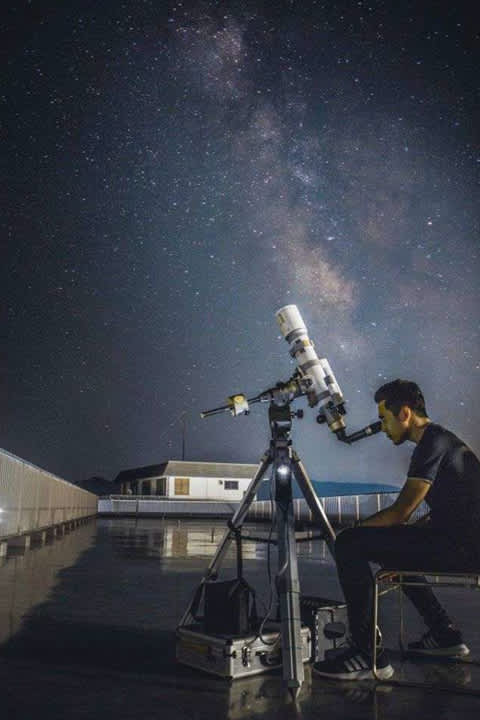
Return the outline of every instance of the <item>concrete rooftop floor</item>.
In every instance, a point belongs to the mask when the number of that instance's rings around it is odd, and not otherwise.
[[[49,718],[175,719],[248,718],[312,718],[393,719],[413,717],[444,719],[478,717],[480,710],[480,662],[479,594],[475,591],[443,589],[439,593],[463,629],[474,663],[405,662],[397,651],[398,614],[394,592],[382,600],[382,624],[387,646],[393,649],[394,679],[430,683],[430,688],[398,687],[393,684],[339,683],[312,676],[307,665],[305,682],[295,704],[286,694],[279,671],[231,682],[176,664],[174,630],[226,527],[222,522],[149,519],[100,518],[44,545],[19,554],[12,553],[0,561],[0,675],[3,717],[31,718],[40,713]],[[322,542],[314,541],[298,545],[302,593],[341,600],[334,566]],[[245,548],[245,575],[261,595],[267,596],[266,545],[253,543]],[[408,635],[414,637],[423,630],[413,612],[407,616]],[[234,557],[229,555],[223,565],[225,578],[234,574]]]

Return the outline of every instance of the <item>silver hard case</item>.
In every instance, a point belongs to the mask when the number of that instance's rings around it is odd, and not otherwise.
[[[240,637],[231,637],[206,635],[199,626],[180,626],[176,632],[176,659],[180,663],[228,679],[235,679],[249,676],[269,671],[282,666],[280,630],[278,626],[267,626],[260,639],[253,634]],[[301,628],[302,642],[302,657],[304,662],[308,662],[312,654],[310,629],[305,626]]]
[[[348,633],[348,617],[346,604],[338,601],[312,596],[302,596],[300,602],[301,619],[303,624],[309,627],[311,634],[311,662],[323,661],[326,657],[326,653],[336,649],[343,644]],[[343,625],[343,634],[336,637],[327,637],[324,630],[333,624]]]

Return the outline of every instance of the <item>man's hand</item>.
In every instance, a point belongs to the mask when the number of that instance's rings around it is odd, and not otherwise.
[[[394,503],[390,506],[378,512],[362,521],[362,526],[377,527],[388,527],[402,524],[408,521],[411,515],[424,499],[430,489],[431,485],[429,481],[418,478],[414,478],[408,477],[403,487]]]
[[[423,527],[428,526],[431,522],[431,518],[430,513],[426,513],[428,514],[424,515],[418,519],[413,523],[411,524],[417,527]]]

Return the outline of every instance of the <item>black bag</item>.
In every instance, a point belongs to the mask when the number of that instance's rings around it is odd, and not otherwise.
[[[211,582],[205,584],[204,624],[206,633],[225,635],[242,635],[248,633],[256,622],[256,605],[254,591],[243,578],[236,578],[232,580]]]
[[[205,633],[215,635],[226,635],[230,636],[247,634],[257,630],[258,622],[255,593],[252,587],[241,577],[225,581],[208,581],[201,584],[197,590],[192,606],[191,611],[194,620],[202,625]],[[204,598],[204,616],[197,615],[203,594]]]
[[[225,581],[217,581],[209,580],[201,583],[194,598],[191,609],[191,614],[196,621],[202,623],[205,633],[215,635],[226,635],[230,636],[243,635],[257,631],[258,625],[255,591],[242,576],[243,568],[241,540],[240,532],[237,528],[235,532],[235,537],[237,552],[237,578]],[[197,614],[200,602],[204,594],[204,618],[200,618]]]

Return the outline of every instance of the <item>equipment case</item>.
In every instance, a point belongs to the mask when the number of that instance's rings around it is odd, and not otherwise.
[[[300,608],[301,622],[311,630],[311,662],[324,661],[326,651],[335,650],[344,640],[347,632],[348,624],[347,608],[345,604],[323,598],[308,596],[302,596],[300,600]]]
[[[256,637],[254,633],[240,637],[216,636],[205,634],[200,624],[178,627],[176,633],[176,660],[181,663],[227,679],[234,679],[262,673],[282,666],[280,627],[277,623],[269,623],[262,634],[262,638]],[[301,631],[302,639],[302,657],[304,662],[308,662],[312,654],[311,645],[311,635],[309,627],[302,627]]]

